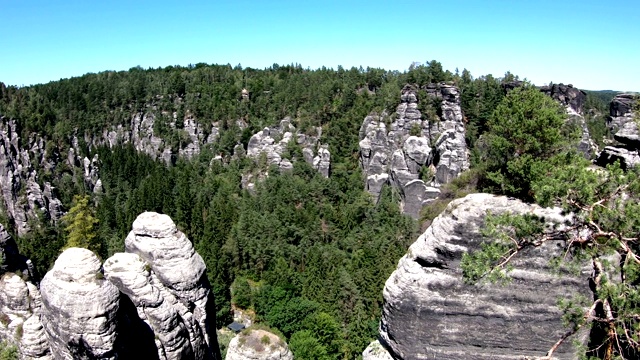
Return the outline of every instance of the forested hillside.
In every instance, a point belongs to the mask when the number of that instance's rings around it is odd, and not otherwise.
[[[263,70],[207,64],[91,74],[41,85],[19,88],[0,83],[0,115],[15,120],[22,147],[28,147],[36,134],[46,140],[44,161],[59,165],[44,169],[34,165],[39,183],[50,182],[65,212],[73,208],[96,219],[88,224],[88,233],[95,236],[90,244],[103,259],[120,250],[133,221],[143,210],[169,214],[205,260],[215,294],[218,328],[231,322],[231,304],[254,313],[258,321],[281,332],[289,341],[293,352],[317,359],[356,358],[376,335],[382,303],[382,287],[418,232],[421,224],[399,212],[397,192],[386,186],[377,204],[365,190],[359,163],[358,132],[364,118],[372,112],[394,114],[404,84],[414,84],[418,90],[430,83],[449,82],[459,88],[473,170],[446,188],[444,198],[456,196],[456,190],[478,187],[531,199],[531,164],[524,157],[499,159],[498,154],[514,152],[499,143],[514,136],[498,122],[510,111],[502,105],[507,91],[502,82],[517,80],[516,75],[474,77],[466,70],[456,74],[444,70],[436,60],[402,73],[371,68],[305,69],[298,65],[274,66]],[[292,171],[284,172],[248,158],[233,155],[237,144],[246,148],[251,135],[288,117],[302,133],[313,127],[322,128],[321,142],[330,145],[331,169],[327,179],[302,160],[294,163]],[[72,216],[55,219],[43,212],[31,223],[30,232],[18,238],[19,250],[34,261],[39,274],[44,274],[70,238]],[[155,113],[154,133],[162,138],[171,155],[169,162],[135,148],[131,143],[110,144],[98,141],[106,129],[129,126],[133,116],[141,111]],[[82,169],[64,163],[76,142],[81,156],[98,159],[100,192],[87,185]],[[208,138],[214,128],[219,132],[190,159],[179,154],[192,141],[183,128],[182,119],[194,119]],[[562,135],[554,132],[534,158],[552,162]],[[250,192],[241,187],[243,175],[257,168],[270,174]],[[593,119],[601,119],[607,93],[589,96]],[[424,101],[419,106],[426,117],[435,111]],[[549,124],[562,122],[558,105]],[[1,221],[11,230],[12,220],[5,211]],[[292,141],[289,151],[300,152]],[[550,98],[537,103],[549,107]],[[492,134],[478,141],[490,129]],[[523,91],[523,97],[535,96]]]

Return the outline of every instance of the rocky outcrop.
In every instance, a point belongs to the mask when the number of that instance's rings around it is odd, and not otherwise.
[[[562,223],[565,219],[558,209],[545,209],[509,198],[485,194],[473,194],[452,202],[410,248],[386,283],[383,293],[384,301],[380,330],[381,340],[395,359],[517,359],[542,357],[567,330],[562,324],[562,314],[557,305],[557,300],[572,295],[592,296],[589,287],[591,268],[587,263],[578,274],[562,269],[556,270],[548,263],[551,256],[562,254],[563,241],[547,241],[540,246],[523,252],[512,260],[513,270],[508,273],[512,280],[507,284],[484,283],[469,285],[463,281],[460,263],[463,254],[479,249],[484,240],[479,232],[487,213],[498,214],[506,212],[535,214],[555,223]],[[556,359],[577,359],[579,351],[572,341],[566,341],[553,353]],[[587,334],[578,334],[575,339],[584,344]]]
[[[634,119],[633,104],[636,99],[635,95],[629,94],[619,94],[614,98],[610,104],[610,113],[607,119],[607,125],[609,129],[614,135],[614,140],[618,143],[605,147],[596,160],[596,164],[603,166],[619,161],[623,168],[630,168],[640,164],[640,135],[636,121]]]
[[[154,103],[148,105],[145,111],[134,113],[131,118],[129,124],[115,126],[104,130],[100,137],[92,137],[86,136],[86,142],[94,146],[105,145],[112,147],[118,144],[131,143],[137,151],[144,153],[155,159],[160,159],[167,163],[171,163],[176,155],[190,160],[199,153],[202,146],[216,141],[219,134],[219,127],[217,122],[212,122],[208,124],[199,123],[192,114],[188,114],[182,119],[178,119],[178,113],[160,112]],[[169,139],[174,132],[179,140],[177,144],[172,143]],[[208,133],[204,132],[207,127]]]
[[[50,217],[54,222],[62,215],[62,203],[54,196],[53,187],[48,181],[41,181],[38,171],[49,172],[55,165],[51,162],[45,149],[45,140],[32,134],[25,142],[18,135],[18,126],[15,121],[0,116],[0,195],[7,215],[15,224],[15,229],[19,236],[27,233],[29,229],[28,220],[44,216]]]
[[[132,144],[136,150],[169,164],[179,157],[190,159],[199,154],[203,146],[217,141],[219,133],[218,122],[200,123],[189,113],[179,120],[176,112],[171,113],[159,111],[156,102],[150,102],[144,110],[132,113],[129,122],[112,126],[96,134],[77,134],[69,138],[67,144],[51,146],[51,140],[42,134],[30,134],[27,140],[20,138],[19,123],[15,120],[0,116],[0,199],[19,236],[25,235],[30,229],[29,221],[43,217],[55,223],[64,213],[62,206],[50,181],[50,175],[57,172],[62,165],[71,174],[76,168],[83,177],[86,189],[96,193],[102,191],[102,183],[99,177],[99,160],[96,155],[91,158],[84,156],[86,149],[92,150],[99,146],[113,147],[119,144]],[[178,102],[183,100],[173,99]]]
[[[2,259],[0,270],[0,341],[5,341],[18,347],[22,359],[51,359],[50,349],[45,337],[39,315],[41,306],[41,297],[38,288],[27,279],[32,278],[33,268],[30,261],[20,254],[14,241],[1,224],[0,227],[0,255]]]
[[[25,324],[24,353],[33,358],[48,356],[44,350],[50,348],[52,356],[57,359],[85,358],[178,359],[219,359],[213,298],[206,275],[204,261],[194,250],[189,240],[166,215],[147,212],[137,217],[125,242],[126,253],[118,253],[106,260],[103,268],[97,256],[87,249],[71,248],[63,252],[41,282],[41,325],[38,317]],[[16,298],[31,299],[35,303],[29,308],[37,308],[40,296],[26,296],[22,290]],[[26,307],[14,305],[13,308],[21,309]]]
[[[551,97],[567,108],[569,114],[575,113],[581,115],[583,114],[583,107],[587,96],[585,92],[577,88],[574,88],[572,84],[565,85],[561,83],[559,84],[554,84],[539,87],[540,91]]]
[[[377,339],[376,341],[371,342],[367,348],[363,352],[362,356],[362,360],[393,360],[392,356],[389,353],[380,343]]]
[[[623,169],[629,169],[636,166],[640,163],[640,156],[637,150],[628,150],[624,148],[620,147],[610,146],[606,146],[603,150],[599,155],[595,162],[598,166],[606,167],[607,165],[615,163],[617,160],[620,164]]]
[[[23,359],[44,360],[53,359],[47,339],[45,331],[39,316],[30,316],[23,324],[23,333],[18,348]]]
[[[423,89],[424,99],[418,99],[418,89],[409,85],[404,87],[401,94],[401,102],[397,107],[394,121],[388,114],[371,114],[365,118],[360,130],[360,163],[365,175],[365,189],[378,199],[383,185],[388,183],[399,189],[401,196],[401,207],[404,212],[417,219],[423,206],[438,197],[439,186],[450,181],[469,167],[468,153],[465,141],[465,130],[458,89],[452,85],[441,83],[429,85]],[[423,115],[419,109],[421,103],[431,105],[424,107],[431,111],[428,115]]]
[[[226,360],[293,360],[293,356],[286,343],[273,333],[259,329],[247,329],[233,338],[230,343],[227,351]]]
[[[206,268],[203,259],[197,254],[188,238],[178,230],[169,216],[145,211],[134,221],[132,229],[125,241],[125,247],[128,254],[116,254],[105,263],[106,278],[112,279],[121,291],[128,296],[135,306],[141,319],[148,322],[158,339],[160,359],[182,359],[186,358],[205,359],[213,357],[209,345],[217,347],[215,335],[215,318],[207,310],[213,306],[213,299],[205,272]]]
[[[268,166],[273,165],[277,166],[280,171],[290,171],[293,167],[293,163],[297,161],[306,161],[325,177],[329,177],[330,163],[330,153],[327,145],[319,143],[322,133],[322,129],[318,127],[312,127],[312,134],[299,132],[291,123],[290,118],[284,118],[277,126],[265,128],[251,137],[247,146],[246,155],[258,163],[261,168],[257,174],[245,174],[243,178],[243,187],[251,190],[256,182],[268,175]],[[235,156],[242,156],[244,149],[240,146],[235,152]],[[300,147],[301,154],[292,153],[292,147]]]
[[[90,250],[78,248],[69,248],[58,257],[52,269],[43,278],[40,287],[43,305],[41,321],[54,357],[62,359],[85,358],[116,359],[117,355],[115,347],[118,333],[116,329],[116,319],[119,306],[119,291],[113,284],[103,278],[100,260]]]

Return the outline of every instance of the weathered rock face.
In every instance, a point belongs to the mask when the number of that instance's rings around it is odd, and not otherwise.
[[[60,255],[53,267],[43,278],[40,287],[42,298],[42,323],[54,357],[60,359],[85,358],[116,359],[117,355],[115,347],[118,333],[116,329],[116,318],[119,306],[119,291],[113,284],[103,278],[100,260],[90,250],[78,248],[69,248]]]
[[[203,146],[217,141],[219,132],[217,121],[206,124],[200,123],[189,113],[182,119],[177,119],[177,113],[159,112],[155,103],[151,102],[144,111],[133,113],[128,123],[107,128],[97,134],[78,134],[70,138],[65,148],[66,155],[59,154],[56,146],[47,146],[48,139],[40,134],[31,134],[26,141],[19,137],[18,125],[15,120],[0,116],[0,200],[4,205],[7,215],[14,224],[18,235],[25,235],[29,230],[28,222],[42,216],[55,222],[63,215],[62,203],[56,198],[54,186],[41,174],[50,174],[63,163],[71,169],[78,168],[83,175],[86,188],[94,192],[102,192],[102,183],[99,177],[99,160],[96,155],[90,159],[82,155],[80,140],[90,149],[104,145],[111,147],[121,144],[131,143],[135,149],[152,157],[170,164],[177,156],[190,159],[198,154]],[[170,142],[168,133],[175,133],[180,140],[178,144]]]
[[[619,94],[614,98],[610,104],[610,113],[607,119],[607,125],[613,134],[617,143],[606,147],[600,154],[596,161],[596,163],[602,166],[613,163],[618,160],[623,168],[630,168],[640,164],[640,134],[637,124],[634,120],[633,105],[635,98],[633,94]]]
[[[156,357],[160,359],[185,359],[194,357],[189,335],[182,318],[175,307],[177,300],[174,296],[164,296],[160,289],[167,291],[161,287],[152,285],[151,273],[146,262],[136,254],[126,253],[119,253],[108,259],[104,265],[105,276],[124,294],[129,297],[136,309],[141,320],[145,322],[155,336],[154,344],[157,351]],[[150,348],[150,344],[146,344],[145,348]]]
[[[395,359],[518,359],[544,356],[548,350],[567,330],[562,326],[561,313],[556,304],[558,299],[573,295],[592,296],[589,288],[590,266],[583,267],[579,275],[563,271],[559,274],[553,272],[548,260],[553,255],[561,254],[564,244],[560,241],[548,241],[539,247],[525,251],[513,259],[514,270],[508,273],[513,280],[507,285],[495,284],[469,285],[463,282],[460,261],[463,254],[478,249],[483,240],[479,232],[487,213],[532,213],[557,223],[563,220],[558,211],[525,204],[517,200],[486,194],[473,194],[452,202],[448,207],[417,240],[399,262],[398,267],[387,281],[383,292],[384,303],[380,329],[381,340]],[[553,355],[559,359],[577,359],[579,354],[571,341],[565,341]],[[584,343],[586,335],[582,334],[577,338]]]
[[[3,264],[0,268],[0,341],[6,341],[17,346],[22,359],[51,359],[51,353],[40,320],[41,297],[38,288],[30,282],[25,280],[32,273],[29,259],[19,254],[15,242],[0,224],[0,252]]]
[[[103,274],[102,266],[96,255],[87,249],[73,248],[65,250],[56,261],[53,269],[46,274],[41,283],[42,324],[37,315],[29,318],[30,324],[25,322],[22,353],[32,358],[45,358],[50,355],[57,359],[97,358],[156,359],[220,359],[216,335],[214,304],[203,261],[184,234],[179,231],[169,216],[147,212],[137,217],[125,242],[126,253],[118,253],[105,261]],[[30,299],[34,304],[28,308],[38,308],[40,295],[25,296],[24,286],[6,293],[17,299]],[[27,305],[13,302],[12,307],[24,312]]]
[[[127,126],[120,125],[104,130],[101,136],[85,139],[87,143],[94,146],[105,145],[112,147],[120,143],[130,143],[140,152],[147,154],[155,159],[161,159],[168,164],[173,160],[174,154],[166,135],[158,133],[158,129],[165,128],[165,132],[181,131],[180,138],[182,139],[178,145],[177,155],[189,159],[197,155],[203,145],[215,142],[219,134],[218,123],[200,124],[191,114],[187,114],[183,119],[178,119],[177,113],[159,112],[163,116],[159,118],[157,108],[154,104],[149,104],[144,112],[133,113],[130,122]],[[209,130],[208,134],[204,132],[205,127]]]
[[[312,128],[314,133],[310,135],[297,131],[289,118],[284,118],[278,126],[265,128],[251,137],[247,146],[246,155],[259,163],[266,160],[266,164],[261,165],[277,165],[280,171],[290,171],[293,167],[293,162],[303,160],[310,164],[324,176],[328,178],[330,167],[330,153],[328,149],[328,145],[318,143],[322,133],[322,128]],[[243,183],[243,187],[249,189],[253,188],[255,182],[268,175],[267,171],[263,171],[258,174],[248,174],[244,176]],[[289,144],[293,141],[302,149],[302,159],[296,158],[295,154],[290,154],[288,150]],[[241,146],[236,152],[236,156],[241,156],[244,150]]]
[[[23,324],[23,334],[19,344],[19,350],[23,359],[33,359],[46,360],[53,359],[47,339],[45,331],[39,316],[35,315],[28,318]]]
[[[148,323],[157,336],[159,344],[158,349],[161,359],[182,359],[186,358],[205,359],[213,357],[209,346],[217,348],[215,329],[215,319],[208,315],[208,309],[213,306],[213,300],[206,274],[205,262],[195,251],[189,239],[179,231],[169,216],[145,211],[134,221],[132,229],[125,241],[125,247],[128,254],[116,254],[105,263],[106,278],[112,279],[121,291],[129,296],[136,308],[141,319]]]
[[[623,117],[629,115],[631,112],[635,98],[633,94],[619,94],[614,98],[610,104],[610,116],[615,118],[616,117]]]
[[[242,332],[233,338],[230,343],[227,351],[226,360],[293,360],[293,356],[286,343],[274,334],[263,330],[252,330],[250,329]]]
[[[604,167],[610,164],[612,164],[618,161],[623,169],[629,169],[636,166],[640,163],[640,156],[637,150],[628,150],[622,147],[607,146],[603,150],[599,155],[595,162],[598,165]]]
[[[61,202],[53,196],[53,186],[48,182],[40,181],[36,167],[40,167],[46,172],[54,166],[49,159],[45,151],[45,143],[43,139],[34,135],[29,138],[25,148],[18,135],[16,121],[0,116],[0,192],[8,217],[14,221],[16,230],[19,235],[25,235],[29,229],[27,221],[38,217],[38,213],[48,216],[55,221],[61,216]]]
[[[583,106],[586,100],[586,93],[580,89],[574,88],[572,84],[567,85],[561,84],[553,84],[548,86],[542,86],[539,88],[542,92],[556,100],[564,106],[568,108],[570,114],[574,112],[581,115],[583,114]]]
[[[416,88],[408,85],[402,89],[401,102],[396,111],[396,116],[394,121],[386,114],[372,114],[366,117],[360,129],[360,163],[366,176],[365,189],[378,199],[383,185],[389,183],[400,190],[402,211],[417,219],[423,206],[437,197],[439,193],[438,186],[450,181],[469,167],[468,153],[465,141],[465,130],[458,89],[450,84],[431,84],[424,89],[427,99],[418,99]],[[436,118],[425,119],[418,108],[419,101],[430,101],[438,106]]]

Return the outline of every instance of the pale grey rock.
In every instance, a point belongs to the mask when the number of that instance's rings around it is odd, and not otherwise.
[[[401,101],[396,110],[394,120],[387,114],[371,114],[365,118],[359,132],[360,164],[365,175],[365,188],[377,201],[385,181],[400,190],[400,205],[403,212],[415,218],[419,217],[420,211],[425,204],[434,199],[438,192],[433,190],[456,177],[469,167],[468,151],[465,140],[465,129],[458,88],[445,83],[427,85],[424,89],[427,95],[427,99],[418,99],[416,87],[408,85],[403,88],[401,94]],[[425,119],[418,107],[419,101],[431,101],[439,106],[438,118]],[[427,173],[425,167],[432,168],[434,177],[422,180],[421,175]]]
[[[162,284],[154,284],[151,274],[149,264],[136,254],[130,253],[117,253],[105,261],[104,268],[106,278],[131,300],[137,311],[139,318],[146,323],[154,334],[156,347],[159,359],[186,359],[194,357],[193,349],[191,345],[188,331],[184,324],[187,320],[183,319],[176,309],[176,298],[172,296],[165,297],[161,290]]]
[[[404,141],[403,151],[409,158],[413,160],[419,165],[424,165],[432,159],[430,159],[431,153],[431,148],[427,139],[423,137],[410,136]]]
[[[624,123],[617,133],[614,134],[614,139],[619,142],[623,144],[624,147],[630,150],[633,149],[635,150],[640,149],[640,135],[638,131],[638,127],[635,121],[629,121]]]
[[[314,158],[312,163],[313,167],[319,171],[325,178],[329,178],[330,162],[330,154],[328,145],[324,144],[319,146],[318,151],[318,155]]]
[[[315,134],[307,134],[298,132],[291,122],[290,118],[286,118],[281,120],[278,126],[270,127],[266,127],[252,136],[249,141],[247,147],[246,155],[250,158],[259,163],[265,158],[268,165],[275,165],[282,171],[290,171],[293,167],[293,163],[298,160],[303,160],[310,164],[324,176],[328,178],[330,169],[330,153],[327,145],[318,143],[321,136],[321,128],[315,128],[311,129]],[[287,152],[289,144],[295,141],[302,149],[302,159],[297,159]],[[262,169],[261,173],[257,175],[258,178],[266,176],[267,169]],[[254,187],[255,182],[246,182],[247,186],[242,187],[248,190],[248,186]]]
[[[376,341],[371,342],[367,348],[363,351],[362,356],[362,360],[394,360],[387,350],[382,346],[378,340],[374,340]]]
[[[562,255],[564,242],[550,240],[537,248],[525,251],[513,259],[514,270],[508,273],[513,280],[507,285],[486,283],[470,285],[463,282],[460,261],[463,254],[479,249],[483,240],[480,231],[487,213],[497,214],[508,212],[519,214],[528,213],[543,217],[551,224],[563,223],[566,219],[559,209],[546,209],[526,204],[514,199],[486,194],[474,194],[452,201],[447,208],[411,246],[405,256],[400,259],[397,268],[386,282],[383,292],[384,302],[379,335],[394,359],[517,359],[542,357],[567,330],[562,326],[561,313],[556,301],[570,294],[582,295],[590,299],[589,279],[591,272],[591,264],[584,264],[579,275],[562,269],[558,275],[548,261],[553,255]],[[578,359],[578,350],[570,339],[559,347],[554,356],[558,359]],[[581,333],[574,338],[584,344],[587,334]]]
[[[240,333],[233,338],[230,343],[227,351],[226,360],[293,360],[294,358],[286,343],[273,333],[264,330],[250,329]],[[270,341],[265,344],[262,337],[267,337]]]
[[[293,164],[287,159],[282,159],[278,165],[281,172],[290,171],[293,169]]]
[[[23,324],[23,334],[20,340],[19,346],[19,350],[21,358],[27,360],[48,360],[53,359],[44,328],[38,315],[35,315],[28,318]]]
[[[125,246],[126,252],[138,255],[151,269],[151,285],[158,289],[161,296],[172,305],[187,331],[193,354],[196,359],[203,359],[211,356],[210,346],[217,347],[217,341],[215,337],[215,327],[215,318],[209,317],[207,311],[213,304],[212,296],[205,271],[205,264],[200,255],[196,253],[190,241],[176,226],[169,216],[151,212],[145,212],[138,216],[134,222],[131,231],[125,240]],[[128,288],[126,277],[113,275],[110,271],[111,276],[117,277],[124,290]],[[166,311],[161,309],[157,315],[160,324],[167,319]],[[134,264],[135,272],[139,273],[140,263],[130,259],[128,260]],[[145,280],[138,273],[135,278],[139,281]],[[108,269],[113,269],[111,261]],[[137,299],[131,298],[135,305]],[[125,293],[134,291],[130,289]]]
[[[25,281],[19,276],[14,273],[5,273],[0,279],[0,313],[7,315],[9,318],[22,317],[23,319],[32,315],[32,303],[29,294],[29,289]]]
[[[4,341],[17,346],[22,359],[51,359],[50,349],[40,321],[40,311],[42,304],[40,292],[36,286],[30,282],[23,279],[28,276],[33,278],[34,271],[30,260],[19,254],[16,244],[1,224],[0,227],[0,255],[3,255],[3,265],[0,270],[0,274],[4,273],[0,278],[0,314],[3,318],[0,322],[0,341]],[[5,271],[20,271],[20,276],[15,273]]]
[[[115,346],[117,334],[116,327],[116,317],[119,306],[119,291],[113,284],[103,278],[100,260],[90,250],[78,248],[69,248],[60,255],[52,268],[43,278],[40,287],[42,298],[42,312],[41,319],[53,356],[58,359],[86,358],[117,359]]]

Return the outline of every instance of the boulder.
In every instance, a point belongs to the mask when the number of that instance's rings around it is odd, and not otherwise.
[[[626,169],[636,166],[640,161],[638,154],[640,147],[640,136],[637,123],[634,119],[633,104],[636,98],[633,94],[619,94],[614,98],[610,104],[610,115],[607,119],[607,126],[614,135],[614,139],[618,142],[604,148],[595,161],[596,165],[605,166],[619,160],[622,167]]]
[[[246,329],[232,339],[227,350],[226,360],[293,360],[294,358],[286,343],[276,335],[268,331],[257,329]]]
[[[371,342],[367,348],[363,352],[362,356],[362,360],[393,360],[392,356],[389,353],[380,343],[377,339],[376,341]]]
[[[549,240],[539,247],[524,251],[511,262],[515,270],[508,272],[512,280],[507,284],[482,283],[470,285],[463,281],[460,263],[463,254],[479,249],[483,240],[480,231],[487,213],[498,214],[508,212],[519,214],[530,213],[543,217],[552,223],[562,223],[565,219],[560,213],[560,209],[545,209],[510,198],[485,194],[473,194],[452,202],[410,248],[386,283],[383,293],[384,302],[379,336],[394,359],[517,359],[542,357],[567,330],[562,324],[562,313],[557,304],[558,299],[566,298],[567,294],[583,295],[590,299],[589,281],[591,266],[587,263],[577,275],[564,269],[558,274],[549,263],[550,256],[562,254],[564,242]],[[571,340],[566,340],[553,355],[559,359],[577,359],[579,351]],[[575,339],[584,345],[587,334],[578,334]]]

